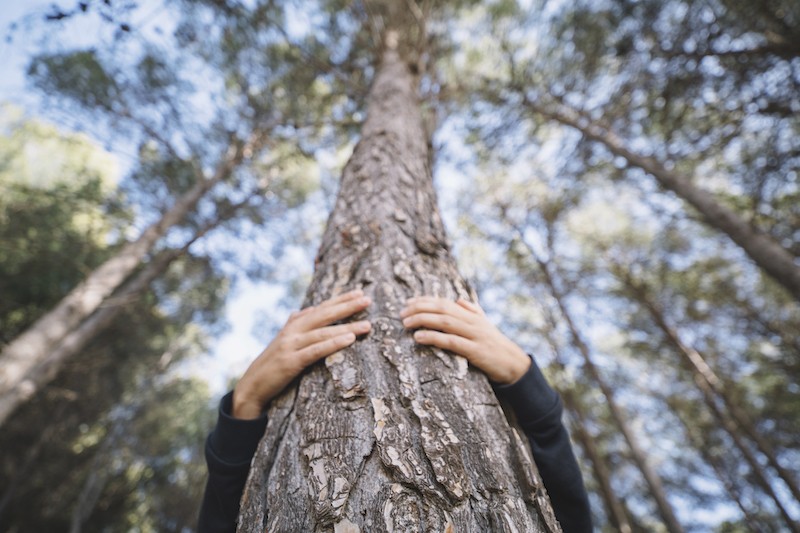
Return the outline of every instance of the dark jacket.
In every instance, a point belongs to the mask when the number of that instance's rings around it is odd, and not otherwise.
[[[533,362],[529,371],[512,385],[493,385],[497,396],[512,407],[519,423],[529,440],[534,458],[558,519],[565,533],[592,532],[591,518],[587,492],[565,428],[562,422],[562,403],[557,393],[549,386],[537,365]],[[232,393],[228,393],[221,400],[217,425],[208,437],[205,450],[209,476],[201,509],[198,528],[199,533],[235,532],[240,500],[254,453],[267,425],[266,415],[254,420],[238,420],[231,416]]]

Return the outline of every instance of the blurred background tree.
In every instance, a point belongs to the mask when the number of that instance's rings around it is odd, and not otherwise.
[[[521,1],[448,2],[450,16],[430,30],[439,36],[421,89],[437,132],[434,174],[460,266],[477,288],[483,305],[504,330],[535,355],[563,396],[601,531],[799,531],[800,311],[792,272],[800,263],[800,7],[794,1],[673,0]],[[24,113],[4,105],[0,143],[0,338],[5,347],[101,264],[138,236],[194,185],[224,167],[226,175],[144,254],[125,279],[72,332],[112,307],[116,314],[64,362],[60,373],[6,420],[0,438],[0,530],[190,530],[202,483],[202,437],[213,421],[212,392],[177,368],[213,348],[228,323],[244,319],[225,298],[232,287],[271,284],[277,296],[265,303],[259,342],[280,325],[285,308],[298,306],[338,176],[363,118],[363,97],[373,74],[371,34],[362,2],[214,2],[64,2],[35,10],[10,32],[13,47],[23,31],[43,36],[29,47],[28,80],[40,98]],[[738,238],[713,218],[721,211],[746,231]],[[754,257],[763,241],[780,261]],[[700,191],[705,202],[693,201],[685,191]],[[788,278],[769,270],[781,261]]]

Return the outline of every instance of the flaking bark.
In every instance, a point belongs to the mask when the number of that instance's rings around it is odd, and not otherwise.
[[[399,532],[422,531],[453,532],[560,532],[523,436],[509,425],[484,375],[468,366],[466,360],[440,350],[420,347],[403,327],[398,315],[407,297],[421,295],[474,299],[474,294],[457,272],[438,211],[429,166],[428,139],[423,129],[413,75],[394,49],[387,47],[370,93],[368,113],[361,139],[343,173],[339,194],[322,241],[305,305],[317,304],[330,296],[361,287],[373,300],[367,316],[374,324],[370,335],[313,367],[292,387],[272,403],[266,434],[256,454],[243,498],[238,532]]]

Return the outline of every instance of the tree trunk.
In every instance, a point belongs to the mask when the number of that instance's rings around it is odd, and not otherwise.
[[[683,341],[676,330],[669,324],[663,313],[647,294],[646,288],[632,279],[629,273],[618,271],[617,275],[636,296],[637,300],[646,308],[654,322],[674,349],[681,355],[684,362],[692,373],[696,384],[708,401],[714,401],[715,397],[719,397],[727,409],[730,422],[722,425],[732,428],[736,431],[744,430],[745,434],[754,442],[758,450],[767,458],[767,462],[784,482],[795,499],[800,503],[800,489],[791,472],[780,464],[776,451],[757,429],[750,417],[739,405],[724,387],[720,379],[700,352]]]
[[[614,530],[623,533],[632,533],[632,528],[622,501],[618,498],[611,485],[611,476],[606,464],[592,436],[587,430],[586,420],[582,410],[573,394],[562,394],[564,404],[568,411],[575,416],[576,420],[572,427],[575,438],[584,451],[592,466],[592,470],[605,506],[608,519]]]
[[[698,452],[705,462],[712,467],[717,477],[723,485],[731,500],[735,502],[742,514],[743,519],[751,531],[758,533],[764,533],[768,531],[758,518],[762,509],[753,510],[749,509],[745,502],[742,492],[737,484],[738,480],[726,467],[720,457],[713,453],[706,444],[703,437],[699,435],[697,426],[686,420],[687,415],[682,415],[678,402],[665,397],[665,401],[676,414],[683,427],[687,439]],[[699,433],[704,433],[701,428]]]
[[[629,274],[618,269],[614,269],[617,276],[635,296],[636,300],[645,307],[656,325],[660,329],[671,346],[681,355],[684,362],[691,372],[695,383],[702,395],[705,403],[721,427],[731,438],[744,457],[756,479],[757,483],[774,502],[785,521],[789,530],[796,533],[800,533],[800,526],[792,519],[772,485],[763,468],[744,439],[743,431],[747,434],[787,486],[794,497],[800,502],[800,493],[791,473],[778,462],[777,455],[771,445],[761,436],[748,416],[736,403],[723,387],[720,380],[699,352],[682,341],[676,330],[667,323],[666,318],[661,311],[646,293],[646,289],[641,284],[634,281]],[[717,402],[718,397],[728,410],[721,409]]]
[[[0,428],[17,408],[31,398],[44,386],[56,377],[66,361],[86,346],[89,342],[110,325],[124,308],[124,304],[142,292],[153,280],[164,272],[171,262],[180,255],[179,250],[173,250],[156,258],[126,284],[113,298],[114,302],[109,302],[71,331],[49,352],[47,357],[34,366],[19,380],[0,395]]]
[[[211,188],[224,179],[241,160],[250,147],[236,146],[230,152],[211,178],[201,179],[186,193],[155,223],[146,229],[138,239],[126,245],[114,256],[90,273],[88,277],[63,298],[56,306],[8,344],[0,354],[0,397],[4,397],[20,386],[33,369],[48,359],[61,341],[84,320],[97,310],[106,298],[114,292],[132,273],[164,234],[172,227],[181,222]]]
[[[219,218],[201,228],[184,246],[163,252],[154,258],[112,296],[100,304],[95,312],[76,326],[51,348],[46,357],[30,367],[27,372],[8,388],[3,389],[0,395],[0,428],[11,414],[57,376],[64,364],[111,324],[122,311],[126,303],[138,297],[156,278],[160,277],[175,260],[187,253],[191,245],[233,214],[250,200],[254,194],[251,194],[241,202],[229,207]]]
[[[551,532],[560,531],[534,466],[526,440],[507,421],[484,375],[468,367],[466,359],[415,344],[398,319],[406,298],[421,295],[473,298],[471,289],[459,275],[449,251],[432,184],[427,137],[422,124],[414,77],[388,37],[370,94],[368,112],[361,139],[343,173],[339,194],[324,235],[305,304],[314,304],[346,290],[362,288],[375,302],[367,313],[374,326],[369,336],[313,367],[271,405],[267,430],[256,454],[242,500],[238,532],[286,532],[499,531]]]
[[[785,288],[795,299],[800,301],[800,267],[793,256],[769,235],[749,223],[728,207],[718,202],[710,192],[696,185],[687,177],[666,168],[663,163],[652,157],[646,157],[635,153],[626,148],[623,141],[610,131],[596,123],[590,121],[573,109],[554,111],[528,99],[522,90],[526,107],[543,116],[579,130],[586,138],[603,144],[615,155],[623,157],[631,166],[640,168],[655,177],[662,187],[671,191],[694,207],[701,215],[708,225],[724,233],[739,246],[766,273]]]
[[[611,526],[621,533],[632,533],[633,529],[630,522],[627,511],[623,503],[617,496],[611,484],[611,474],[594,438],[588,431],[588,421],[581,400],[573,390],[566,389],[559,391],[567,411],[573,416],[574,421],[572,434],[583,450],[591,465],[595,480],[606,509],[606,514]],[[564,360],[559,347],[551,333],[545,333],[548,342],[555,355],[555,365],[559,372],[564,374],[566,370]],[[547,312],[548,319],[554,331],[556,327],[556,320],[552,313]]]
[[[683,528],[677,518],[671,505],[668,500],[660,477],[648,460],[647,456],[627,422],[628,416],[616,401],[613,389],[606,382],[600,374],[592,359],[589,348],[584,341],[574,323],[564,301],[564,296],[554,280],[550,265],[542,259],[525,240],[520,229],[516,228],[520,242],[526,249],[530,256],[536,263],[541,271],[546,285],[568,329],[572,343],[581,355],[583,359],[585,368],[593,382],[595,382],[606,400],[611,414],[627,443],[633,459],[643,476],[648,486],[667,529],[670,533],[683,533]]]

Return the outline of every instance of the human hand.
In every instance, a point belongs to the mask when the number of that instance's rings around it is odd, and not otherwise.
[[[406,328],[415,329],[414,340],[421,344],[430,345],[451,351],[466,358],[470,363],[480,369],[494,382],[505,384],[514,383],[526,373],[532,363],[529,356],[517,345],[500,332],[488,319],[480,306],[462,299],[455,302],[446,299],[427,296],[410,298],[400,315]]]
[[[359,289],[327,300],[316,306],[309,307],[292,313],[282,329],[268,346],[253,362],[234,388],[232,414],[235,418],[252,419],[259,417],[265,406],[307,367],[317,361],[354,343],[357,335],[366,334],[372,327],[367,320],[332,326],[331,324],[365,309],[371,302]]]

